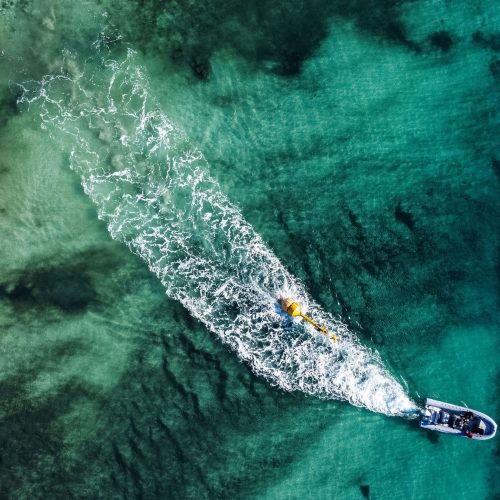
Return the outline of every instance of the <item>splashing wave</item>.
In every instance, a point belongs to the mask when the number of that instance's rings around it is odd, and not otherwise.
[[[143,70],[135,61],[135,52],[129,50],[120,60],[98,57],[86,62],[83,71],[78,68],[73,58],[66,56],[61,72],[44,77],[40,82],[26,82],[20,102],[39,111],[43,126],[56,138],[61,131],[72,136],[71,168],[79,174],[85,191],[98,207],[99,217],[107,222],[110,236],[127,244],[130,250],[144,259],[163,284],[169,297],[179,300],[189,311],[234,350],[259,375],[287,391],[299,390],[318,397],[347,400],[352,404],[390,415],[412,414],[417,409],[402,387],[383,365],[377,353],[360,344],[344,324],[321,309],[307,294],[302,284],[292,276],[243,217],[238,208],[227,199],[214,179],[210,177],[207,164],[200,151],[191,145],[183,132],[173,125],[161,111],[151,92]],[[300,321],[292,322],[279,311],[276,299],[286,296],[295,297],[311,315],[339,336],[339,342],[334,344]]]

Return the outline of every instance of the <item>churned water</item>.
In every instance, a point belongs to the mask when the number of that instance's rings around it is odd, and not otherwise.
[[[0,226],[2,233],[0,281],[0,438],[0,493],[5,498],[419,498],[437,495],[484,499],[499,495],[497,441],[478,443],[420,432],[414,419],[425,396],[461,403],[497,416],[500,252],[499,13],[493,2],[322,2],[250,3],[227,0],[204,2],[88,2],[5,2],[1,4]],[[278,299],[287,296],[297,297],[311,315],[340,337],[336,344],[280,312]]]

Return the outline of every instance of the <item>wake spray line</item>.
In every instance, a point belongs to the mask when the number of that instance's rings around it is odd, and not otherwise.
[[[143,70],[135,61],[135,52],[129,49],[121,61],[103,57],[101,51],[80,70],[71,56],[67,55],[61,73],[46,76],[41,81],[22,84],[24,92],[19,102],[39,112],[43,128],[47,128],[55,139],[63,132],[72,138],[71,168],[80,175],[84,190],[97,206],[99,217],[106,222],[112,237],[125,243],[133,253],[139,255],[162,282],[168,296],[179,301],[246,362],[256,374],[287,391],[299,390],[322,398],[347,400],[352,404],[390,415],[412,415],[418,410],[400,384],[384,367],[379,355],[361,344],[342,322],[323,310],[309,297],[301,283],[288,272],[262,239],[244,219],[238,208],[227,199],[214,179],[210,177],[208,165],[200,152],[191,145],[184,133],[167,119],[152,96]],[[303,322],[291,321],[280,312],[277,298],[293,297],[322,325],[339,338],[335,344]]]

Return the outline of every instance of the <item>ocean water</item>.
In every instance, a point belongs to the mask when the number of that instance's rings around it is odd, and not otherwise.
[[[494,1],[345,2],[129,1],[36,1],[0,3],[0,325],[0,498],[426,498],[431,495],[484,499],[499,497],[498,441],[471,442],[421,431],[414,417],[426,396],[469,405],[498,418],[498,352],[500,256],[499,11]],[[278,297],[297,296],[311,315],[340,336],[337,345],[279,313]]]

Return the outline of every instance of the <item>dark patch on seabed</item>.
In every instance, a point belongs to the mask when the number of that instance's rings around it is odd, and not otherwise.
[[[53,260],[46,264],[40,263],[36,267],[13,273],[8,276],[4,276],[0,282],[0,298],[6,299],[19,313],[44,310],[53,308],[68,314],[74,314],[81,313],[99,304],[100,298],[95,285],[93,273],[102,279],[102,273],[110,273],[120,264],[120,256],[101,249],[100,251],[91,250],[72,256],[63,262],[58,263]]]
[[[360,491],[363,497],[369,500],[370,498],[370,486],[368,485],[360,485]]]
[[[400,201],[394,210],[394,214],[397,221],[407,226],[410,231],[414,231],[415,226],[414,217],[410,212],[406,211],[402,208],[402,204]]]
[[[399,15],[402,0],[380,0],[376,2],[365,0],[344,0],[328,1],[322,0],[277,2],[236,0],[209,0],[202,2],[179,0],[174,3],[155,0],[136,0],[132,8],[134,23],[127,36],[149,50],[166,54],[174,62],[187,64],[198,79],[203,80],[210,77],[210,59],[215,50],[230,47],[262,69],[266,68],[285,77],[297,76],[301,71],[304,61],[311,57],[329,31],[329,23],[332,17],[337,16],[353,21],[363,31],[379,39],[402,45],[413,51],[420,52],[419,46],[407,36],[405,26]],[[126,14],[130,17],[130,8],[123,10],[121,1],[117,6],[116,17]]]
[[[436,48],[437,48],[444,52],[448,52],[452,47],[454,43],[453,39],[448,32],[443,30],[435,33],[431,34],[430,39],[431,44]]]
[[[491,162],[491,164],[493,172],[498,179],[500,180],[500,160],[494,157],[492,157]]]
[[[500,51],[500,33],[486,34],[480,31],[475,31],[472,36],[472,40],[476,43],[481,46],[492,50],[493,51]]]
[[[17,100],[19,96],[12,92],[8,93],[10,94],[3,95],[0,101],[0,129],[4,127],[8,122],[10,118],[14,116],[17,112]]]
[[[64,267],[54,267],[29,272],[21,276],[13,282],[0,284],[0,296],[9,300],[14,307],[30,309],[34,307],[40,307],[44,308],[48,306],[56,307],[67,313],[74,313],[81,312],[96,301],[97,294],[87,273],[85,262]]]
[[[490,70],[491,73],[496,80],[500,81],[500,60],[496,59],[492,61],[489,66]]]

